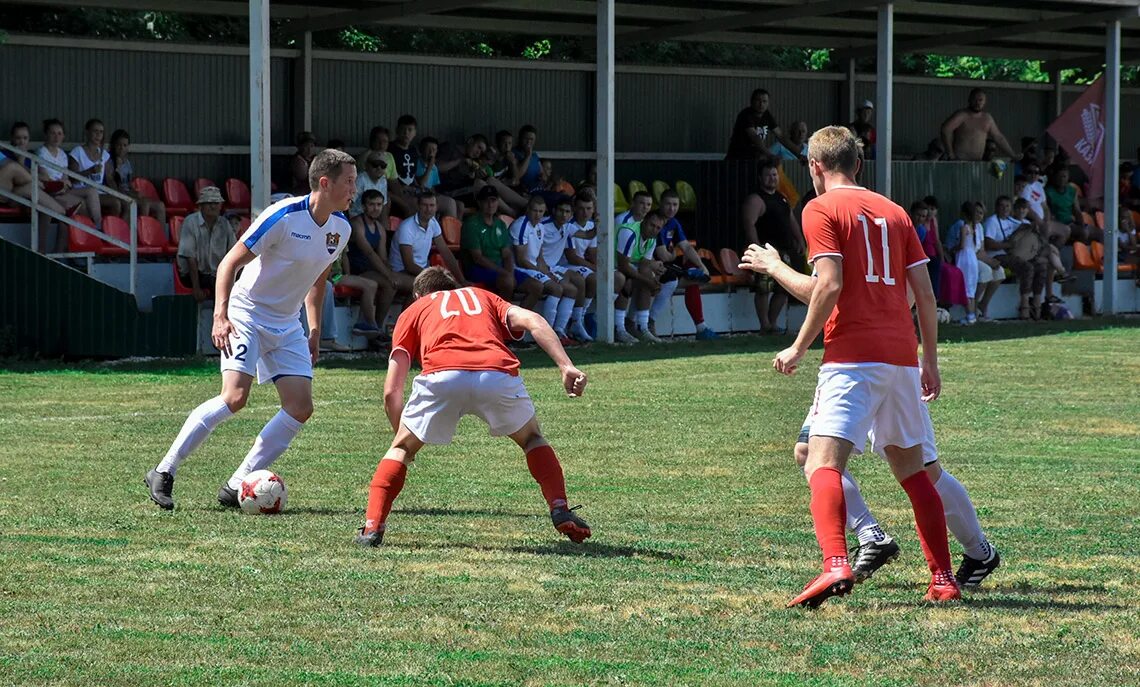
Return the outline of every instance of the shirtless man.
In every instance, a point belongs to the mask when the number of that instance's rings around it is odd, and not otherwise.
[[[986,102],[986,94],[980,87],[970,91],[968,107],[957,111],[941,125],[941,137],[945,152],[945,160],[982,161],[985,150],[987,137],[993,139],[1002,153],[1013,159],[1016,155],[991,115],[984,111]]]

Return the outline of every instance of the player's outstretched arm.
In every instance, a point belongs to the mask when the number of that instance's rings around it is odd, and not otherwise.
[[[909,289],[913,294],[918,316],[923,353],[921,378],[923,390],[923,400],[928,402],[937,399],[941,390],[941,384],[937,352],[937,332],[938,328],[935,297],[926,264],[924,263],[907,270],[907,281]]]
[[[215,305],[212,332],[212,341],[215,347],[227,357],[232,355],[229,338],[233,330],[228,317],[228,305],[236,273],[239,269],[252,261],[257,256],[247,248],[243,242],[237,242],[227,253],[219,264],[215,284]]]
[[[830,256],[821,256],[815,262],[817,278],[810,297],[807,314],[793,345],[778,354],[773,361],[773,367],[779,372],[789,375],[794,374],[799,362],[811,344],[819,334],[838,301],[842,289],[843,275],[843,267],[841,258]]]
[[[384,386],[384,406],[387,417],[394,431],[398,431],[402,414],[404,403],[403,395],[406,379],[409,372],[411,363],[409,354],[401,348],[393,351],[389,359],[389,364]]]
[[[559,368],[564,388],[570,397],[582,396],[587,380],[586,374],[574,366],[554,331],[546,321],[538,314],[517,306],[511,306],[507,312],[508,324],[511,329],[523,329],[530,333],[534,340]]]
[[[763,247],[756,244],[751,244],[746,250],[738,267],[743,270],[748,270],[771,276],[782,287],[804,304],[809,304],[814,286],[814,280],[811,276],[800,273],[783,262],[778,250],[768,243]]]

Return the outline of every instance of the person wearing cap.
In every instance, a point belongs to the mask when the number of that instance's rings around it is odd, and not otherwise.
[[[195,300],[202,303],[213,289],[219,264],[236,242],[236,232],[230,221],[221,214],[223,198],[220,190],[213,185],[201,189],[197,200],[198,211],[186,216],[181,227],[176,259],[181,283],[192,290]]]
[[[476,193],[477,212],[463,223],[461,234],[461,245],[464,273],[471,282],[496,293],[505,300],[512,300],[516,289],[525,293],[521,306],[532,311],[542,295],[543,285],[522,271],[516,269],[511,237],[507,226],[499,216],[499,194],[493,186],[485,186]]]
[[[874,103],[870,100],[864,100],[855,111],[855,119],[848,127],[862,142],[865,159],[874,159],[874,147],[876,139],[876,133],[873,122],[874,116]]]
[[[388,227],[390,209],[389,180],[387,176],[388,162],[384,153],[376,152],[371,152],[364,158],[364,167],[362,173],[358,174],[356,182],[356,195],[350,208],[350,217],[356,217],[364,214],[363,194],[370,190],[374,190],[381,194],[383,201],[383,209],[377,220],[381,226]]]

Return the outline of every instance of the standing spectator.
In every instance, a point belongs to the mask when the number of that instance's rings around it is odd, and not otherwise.
[[[101,120],[91,119],[85,123],[85,140],[83,144],[72,149],[69,155],[69,168],[97,184],[104,184],[105,173],[111,156],[104,148],[105,126]],[[125,218],[128,214],[119,199],[96,189],[102,213]],[[84,189],[89,185],[77,182],[72,185],[77,190]]]
[[[794,121],[789,129],[788,140],[792,145],[791,150],[778,140],[772,145],[772,154],[782,160],[795,161],[807,156],[807,141],[809,133],[807,123],[803,121]]]
[[[388,226],[390,207],[389,181],[386,175],[387,161],[383,153],[372,152],[367,154],[363,171],[357,175],[356,186],[357,191],[350,210],[350,216],[356,216],[364,213],[364,200],[363,195],[368,191],[375,191],[380,194],[383,202],[382,214],[377,218],[384,227]]]
[[[518,136],[518,145],[513,151],[513,164],[514,176],[518,179],[521,189],[528,193],[542,188],[541,170],[541,158],[536,150],[537,130],[533,125],[527,124],[520,128]]]
[[[302,131],[296,137],[296,151],[290,161],[290,187],[295,196],[304,196],[310,192],[309,175],[309,167],[314,157],[316,140],[312,132]]]
[[[129,159],[129,151],[130,141],[128,132],[122,129],[114,131],[110,139],[109,177],[106,185],[112,186],[135,199],[139,206],[139,216],[150,215],[165,225],[166,221],[166,207],[161,200],[143,197],[134,190],[130,182],[134,179],[133,166]]]
[[[70,212],[81,204],[88,214],[94,222],[97,228],[102,228],[102,210],[98,195],[92,187],[73,187],[71,179],[63,172],[40,165],[40,177],[44,182],[44,188],[59,204]],[[63,123],[57,119],[44,120],[43,129],[45,140],[44,144],[37,152],[39,157],[65,169],[69,169],[69,156],[60,148],[65,136]],[[57,235],[57,240],[54,253],[66,251],[66,232],[60,231]]]
[[[183,286],[191,288],[196,301],[201,302],[213,291],[219,264],[236,242],[236,232],[229,220],[221,214],[223,200],[220,188],[209,186],[201,190],[197,199],[198,211],[189,215],[184,219],[180,233],[177,258],[179,278]]]
[[[761,164],[759,172],[759,185],[756,191],[747,196],[742,207],[742,227],[746,245],[774,245],[788,264],[799,266],[804,263],[804,242],[802,233],[792,214],[789,202],[778,190],[779,176],[775,162],[768,161]],[[777,323],[779,315],[787,301],[787,293],[779,284],[766,275],[757,275],[754,279],[754,304],[762,334],[780,333]]]
[[[677,284],[684,287],[684,300],[686,308],[695,326],[697,340],[710,340],[719,338],[716,332],[707,326],[704,321],[700,285],[710,280],[708,269],[688,239],[677,216],[680,206],[680,199],[676,190],[670,189],[661,194],[661,211],[665,222],[658,236],[658,244],[667,271],[677,278]],[[675,256],[678,250],[682,253],[680,257]],[[655,319],[655,313],[651,312],[651,317]]]
[[[383,327],[401,281],[405,287],[410,287],[406,279],[402,280],[391,267],[388,254],[387,237],[388,222],[384,209],[386,205],[379,191],[370,189],[363,192],[363,213],[353,217],[351,221],[351,237],[347,252],[348,275],[346,285],[362,289],[361,310],[362,319],[353,328],[353,334],[374,338],[383,333]],[[372,288],[367,288],[359,282],[369,282]]]
[[[1013,237],[1021,225],[1021,221],[1011,216],[1012,202],[1009,196],[998,196],[995,205],[995,213],[985,220],[984,229],[984,246],[988,254],[994,258],[1003,268],[1007,268],[1013,273],[1019,284],[1020,301],[1019,306],[1019,318],[1024,319],[1036,319],[1040,306],[1040,294],[1044,287],[1044,265],[1038,265],[1036,259],[1032,262],[1027,261],[1008,252],[1014,246]]]
[[[442,229],[436,217],[437,208],[435,192],[425,190],[417,199],[417,213],[401,222],[392,241],[392,249],[389,254],[389,263],[396,276],[397,292],[410,295],[414,278],[429,266],[430,251],[434,248],[443,260],[447,269],[460,284],[467,285],[463,273],[442,235]]]
[[[985,109],[987,97],[983,89],[975,88],[970,92],[968,106],[953,113],[941,126],[941,141],[948,160],[982,161],[987,138],[993,138],[1001,152],[1011,158],[1017,157],[992,116]]]
[[[930,276],[930,280],[935,293],[939,293],[939,282],[941,274],[942,249],[936,233],[928,224],[931,214],[929,206],[922,201],[915,201],[911,206],[910,211],[911,219],[926,255],[929,259],[927,266]]]
[[[750,159],[765,160],[773,158],[770,146],[772,142],[779,141],[789,150],[795,152],[796,146],[786,139],[769,109],[770,95],[765,89],[759,88],[752,92],[749,106],[739,113],[734,123],[727,153],[725,159]],[[800,156],[799,161],[806,164],[807,156]]]
[[[876,131],[874,127],[874,103],[870,100],[864,100],[855,112],[855,119],[847,126],[856,136],[862,144],[863,155],[866,160],[875,159],[875,153]]]
[[[472,282],[497,293],[506,300],[513,299],[516,288],[525,294],[521,306],[533,311],[543,292],[542,284],[522,271],[516,269],[510,234],[505,224],[499,216],[499,198],[494,188],[486,185],[476,196],[478,211],[463,223],[461,235],[461,245],[464,256],[464,271]]]
[[[957,250],[954,256],[955,265],[962,273],[967,296],[966,315],[960,324],[973,325],[977,320],[976,306],[979,287],[979,266],[978,253],[982,250],[983,230],[981,223],[981,211],[974,202],[965,202],[962,208],[962,220],[957,224],[958,228],[956,239]]]

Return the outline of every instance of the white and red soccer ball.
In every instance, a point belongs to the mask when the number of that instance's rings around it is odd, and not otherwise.
[[[280,513],[286,505],[287,495],[286,485],[280,476],[268,470],[259,470],[252,472],[243,479],[238,491],[238,499],[240,507],[245,513],[254,514],[273,514]]]

